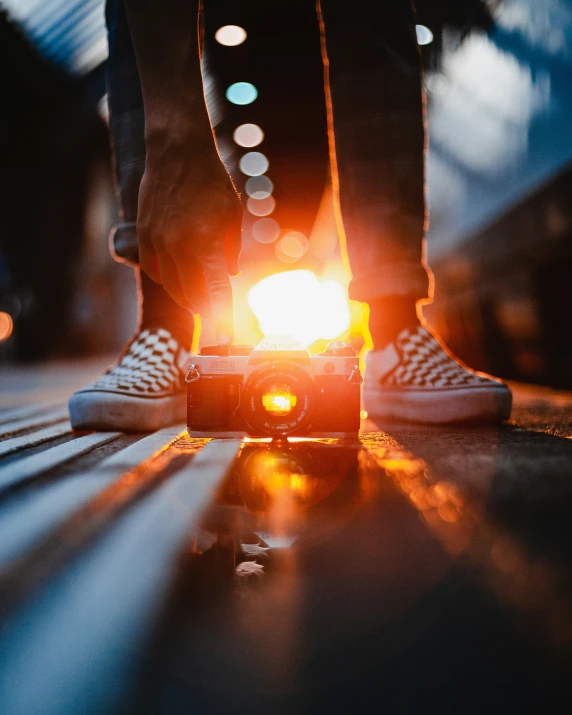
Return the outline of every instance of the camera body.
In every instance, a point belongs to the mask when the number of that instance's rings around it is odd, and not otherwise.
[[[357,355],[351,346],[344,343],[330,343],[324,353],[313,355],[291,338],[271,337],[263,340],[256,346],[217,346],[201,350],[199,355],[192,357],[186,380],[188,384],[188,428],[190,436],[284,438],[289,436],[354,438],[358,435],[360,423],[360,385],[362,381]]]

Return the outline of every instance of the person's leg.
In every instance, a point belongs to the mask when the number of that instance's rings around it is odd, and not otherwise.
[[[162,287],[140,272],[138,265],[138,248],[136,228],[139,188],[145,168],[144,110],[138,71],[123,0],[108,0],[106,7],[106,20],[108,29],[109,53],[107,68],[107,80],[112,148],[119,210],[121,222],[112,232],[112,249],[117,259],[132,264],[136,273],[140,303],[139,320],[139,330],[158,327],[168,329],[188,349],[192,340],[193,323],[192,315],[173,300]]]
[[[318,5],[321,23],[333,177],[353,276],[349,297],[370,304],[370,330],[375,348],[367,355],[363,406],[373,415],[423,422],[445,422],[508,419],[512,395],[503,383],[469,370],[452,356],[431,332],[422,326],[416,312],[416,302],[430,296],[430,274],[424,262],[425,200],[424,171],[425,137],[421,66],[416,37],[415,14],[411,0],[361,0],[351,7],[336,0],[320,0]]]
[[[69,403],[70,419],[74,429],[99,429],[151,431],[184,419],[186,411],[186,397],[184,373],[188,360],[193,328],[192,315],[173,301],[163,288],[140,271],[138,264],[138,247],[136,227],[139,187],[145,167],[144,114],[139,77],[123,0],[108,0],[106,7],[109,43],[109,57],[107,71],[110,123],[117,191],[121,222],[112,233],[112,248],[117,259],[133,265],[137,277],[140,311],[136,335],[128,344],[118,363],[101,379],[74,394]]]
[[[338,183],[339,202],[353,276],[349,297],[371,304],[370,327],[375,346],[382,347],[405,326],[417,322],[415,300],[428,297],[429,283],[428,272],[423,260],[423,242],[425,218],[424,183],[424,155],[425,133],[420,61],[416,38],[414,11],[409,0],[361,0],[354,9],[333,0],[321,0],[322,26],[327,77],[326,88],[329,103],[331,151],[335,163],[333,172]]]

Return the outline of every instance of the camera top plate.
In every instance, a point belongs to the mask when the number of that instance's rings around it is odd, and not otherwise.
[[[222,345],[208,346],[204,347],[199,350],[199,355],[204,356],[212,356],[225,357],[238,356],[242,357],[250,355],[254,347],[253,345],[236,345]]]

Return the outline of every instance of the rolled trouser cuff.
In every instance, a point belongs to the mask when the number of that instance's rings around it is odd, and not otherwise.
[[[432,300],[433,278],[431,271],[425,266],[419,263],[403,262],[393,262],[364,274],[355,275],[349,286],[349,297],[353,300],[369,303],[376,300],[393,296],[410,296],[416,299]]]
[[[139,264],[139,250],[137,237],[136,222],[126,222],[119,224],[113,228],[110,234],[110,248],[112,255],[117,261],[130,264],[135,266]]]

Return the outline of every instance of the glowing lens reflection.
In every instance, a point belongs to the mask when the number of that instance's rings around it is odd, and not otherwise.
[[[262,403],[267,412],[274,416],[279,417],[288,415],[296,405],[297,399],[288,386],[284,384],[279,385],[272,385],[262,397]]]

